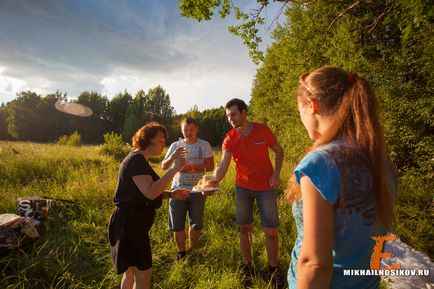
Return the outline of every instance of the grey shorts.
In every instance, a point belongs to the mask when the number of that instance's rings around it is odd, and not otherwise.
[[[185,221],[188,213],[189,226],[196,230],[201,230],[203,227],[203,219],[205,204],[206,197],[201,194],[190,194],[190,198],[184,201],[180,200],[170,199],[169,204],[169,229],[176,232],[181,231],[185,229]]]
[[[249,224],[253,223],[253,209],[254,201],[256,200],[258,207],[260,215],[261,222],[261,226],[265,228],[275,228],[279,226],[279,220],[276,194],[274,190],[260,191],[255,191],[236,186],[236,223],[239,225]]]

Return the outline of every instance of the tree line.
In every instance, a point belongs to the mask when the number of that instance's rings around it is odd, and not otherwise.
[[[433,117],[434,111],[434,60],[431,54],[434,50],[433,31],[434,18],[432,1],[387,0],[383,1],[357,0],[276,0],[281,7],[278,13],[267,17],[266,8],[272,1],[256,0],[256,8],[247,11],[240,9],[239,1],[223,1],[179,0],[182,15],[199,21],[210,20],[214,17],[226,17],[231,13],[240,21],[237,25],[229,27],[230,32],[241,37],[255,63],[262,63],[257,70],[252,89],[250,107],[254,119],[265,122],[273,128],[284,147],[286,158],[295,162],[302,156],[310,142],[299,119],[297,106],[294,95],[300,75],[326,64],[335,65],[356,73],[365,78],[372,84],[381,102],[383,122],[388,146],[392,159],[400,170],[414,170],[420,172],[422,176],[432,179],[433,159],[434,127]],[[258,48],[260,41],[259,26],[278,23],[273,32],[274,42],[265,52],[265,58]],[[282,23],[276,22],[279,17],[284,18]]]
[[[104,133],[112,133],[120,134],[125,142],[130,142],[131,138],[135,131],[145,123],[151,121],[158,121],[167,127],[169,134],[169,142],[176,140],[182,135],[180,129],[180,122],[183,117],[190,116],[196,118],[200,126],[199,136],[207,140],[214,146],[219,146],[225,134],[230,128],[227,122],[223,107],[201,111],[195,106],[185,114],[176,114],[171,104],[170,97],[161,86],[157,86],[146,93],[141,89],[133,96],[127,91],[119,93],[110,100],[96,91],[83,91],[74,102],[85,105],[92,109],[93,113],[90,117],[79,117],[58,111],[55,107],[56,101],[67,102],[67,94],[59,91],[43,96],[31,91],[22,91],[17,94],[17,98],[0,106],[0,139],[42,142],[56,142],[60,137],[78,132],[83,142],[89,144],[97,144],[102,142]]]
[[[253,85],[250,109],[256,119],[268,123],[277,133],[285,149],[286,156],[295,160],[304,153],[306,147],[310,144],[300,120],[295,97],[295,93],[300,75],[326,64],[342,67],[367,79],[372,84],[381,103],[382,117],[387,143],[391,157],[400,170],[415,169],[426,175],[432,174],[433,164],[434,122],[432,117],[434,112],[434,61],[432,55],[434,48],[432,28],[433,19],[432,6],[428,1],[338,1],[316,0],[307,5],[294,5],[285,10],[286,21],[275,29],[273,33],[275,40],[267,50],[263,64],[257,71]]]
[[[258,68],[253,83],[249,112],[253,120],[265,122],[271,127],[284,147],[286,158],[295,162],[301,157],[310,142],[300,121],[295,98],[295,92],[300,75],[326,64],[332,64],[357,73],[368,80],[373,86],[381,103],[382,115],[386,138],[391,157],[399,169],[416,169],[423,175],[432,177],[433,162],[434,124],[433,120],[434,108],[433,94],[434,88],[434,61],[432,54],[434,47],[432,28],[434,21],[432,5],[430,1],[389,0],[385,1],[327,0],[290,1],[294,5],[287,5],[284,13],[285,21],[277,26],[272,33],[275,40],[266,51],[264,60]],[[126,92],[118,94],[110,101],[95,92],[83,92],[76,101],[90,106],[95,112],[91,118],[81,119],[56,112],[52,104],[59,99],[64,99],[65,95],[59,92],[42,97],[30,92],[21,92],[16,100],[0,107],[0,138],[10,137],[24,140],[51,141],[60,135],[77,130],[82,134],[86,142],[101,142],[102,133],[111,131],[121,133],[126,141],[140,124],[150,120],[157,120],[168,126],[172,141],[180,136],[179,121],[183,115],[175,115],[168,96],[160,86],[146,93],[139,91],[134,98]],[[201,112],[194,106],[187,114],[199,119],[201,137],[210,141],[212,145],[219,146],[222,138],[229,129],[222,107]],[[184,16],[208,20],[218,4],[204,4],[200,1],[189,1],[188,7],[180,6]],[[262,7],[268,5],[269,1],[256,1]],[[226,9],[229,2],[225,1],[218,5]],[[255,37],[247,33],[243,38]]]

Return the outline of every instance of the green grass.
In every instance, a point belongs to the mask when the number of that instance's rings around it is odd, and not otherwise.
[[[119,288],[120,276],[115,274],[111,265],[107,235],[107,223],[113,208],[112,198],[117,179],[118,161],[99,154],[95,146],[76,147],[18,142],[0,142],[0,213],[17,213],[16,200],[20,197],[34,195],[73,200],[75,204],[53,207],[53,219],[46,222],[39,230],[41,237],[35,242],[0,258],[0,288]],[[235,222],[234,169],[232,165],[222,185],[222,190],[207,199],[203,233],[198,251],[186,261],[175,261],[176,250],[167,223],[167,200],[159,210],[151,234],[154,262],[153,288],[243,288],[242,279],[239,273],[240,254],[237,228]],[[402,177],[397,209],[398,223],[396,232],[405,242],[433,257],[433,208],[428,206],[432,198],[432,180],[428,178],[421,183],[418,176],[411,175]],[[281,225],[279,231],[281,268],[286,271],[296,232],[289,205],[282,200],[284,186],[291,173],[292,164],[285,163],[282,172],[282,184],[279,190],[279,210]],[[263,232],[259,225],[258,215],[256,211],[253,244],[255,266],[259,273],[251,288],[268,288],[267,280],[263,276],[267,263]],[[159,163],[162,158],[155,158],[150,161],[160,175]],[[216,150],[216,163],[222,154]],[[12,148],[19,152],[14,154]]]

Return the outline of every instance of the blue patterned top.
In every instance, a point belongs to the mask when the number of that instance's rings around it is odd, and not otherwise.
[[[300,184],[300,178],[304,175],[310,179],[321,195],[326,201],[334,206],[334,214],[335,226],[333,252],[333,274],[330,288],[379,288],[380,276],[343,276],[343,269],[370,269],[370,260],[375,241],[371,240],[371,236],[384,235],[374,223],[376,210],[375,201],[374,182],[368,161],[361,151],[346,144],[341,140],[336,140],[328,144],[319,147],[305,156],[294,171],[297,183]],[[292,209],[298,234],[291,256],[291,261],[288,272],[288,288],[296,288],[296,275],[297,265],[303,238],[303,202],[300,200],[293,203]]]

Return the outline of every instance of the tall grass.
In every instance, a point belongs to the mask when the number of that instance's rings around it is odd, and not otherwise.
[[[99,154],[94,146],[77,147],[17,142],[0,142],[0,213],[17,212],[16,201],[21,196],[36,195],[71,200],[75,203],[56,203],[51,219],[38,229],[41,236],[37,241],[0,258],[0,288],[118,288],[121,276],[115,275],[110,261],[107,234],[107,223],[113,208],[112,198],[117,179],[118,161]],[[153,288],[244,288],[243,279],[239,272],[240,256],[238,233],[235,221],[235,199],[234,188],[235,174],[233,163],[223,182],[221,191],[207,198],[203,232],[199,246],[187,260],[175,261],[176,249],[167,225],[168,211],[167,200],[158,211],[151,234],[154,262]],[[433,244],[432,225],[433,211],[425,206],[432,197],[432,181],[418,186],[416,177],[405,177],[401,184],[398,202],[398,221],[397,234],[412,246],[432,255]],[[290,206],[282,200],[283,189],[294,165],[285,163],[282,171],[278,205],[281,225],[279,231],[281,268],[285,272],[290,260],[290,253],[297,233],[291,215]],[[250,288],[271,288],[265,275],[267,263],[263,232],[259,225],[259,217],[256,210],[253,245],[255,267],[257,274]],[[163,174],[159,167],[162,158],[152,158],[151,163],[159,174]],[[222,154],[216,150],[215,155],[217,164]]]
[[[55,198],[73,200],[74,204],[57,208],[53,219],[48,221],[40,230],[41,236],[36,242],[3,257],[0,262],[0,287],[9,288],[118,288],[121,277],[114,274],[109,256],[109,246],[107,238],[107,223],[113,208],[112,198],[117,179],[118,161],[98,154],[96,147],[90,146],[77,147],[17,142],[0,142],[0,192],[3,200],[0,204],[0,213],[17,212],[16,201],[19,197],[32,195],[47,196]],[[239,272],[240,258],[238,235],[235,219],[234,180],[236,176],[232,165],[222,185],[222,191],[207,199],[203,235],[200,241],[200,246],[188,260],[180,262],[175,261],[176,249],[167,225],[168,211],[167,200],[157,212],[155,223],[151,231],[151,235],[154,258],[154,273],[153,280],[154,288],[243,288],[243,279]],[[259,272],[251,288],[267,288],[267,280],[260,274],[266,266],[266,255],[263,243],[264,236],[258,224],[254,232],[255,264]],[[160,175],[164,173],[159,167],[162,158],[152,158],[151,163]],[[287,264],[290,256],[285,253],[282,257],[282,264]],[[216,163],[221,157],[221,153],[216,152]],[[287,205],[280,201],[281,206]]]

